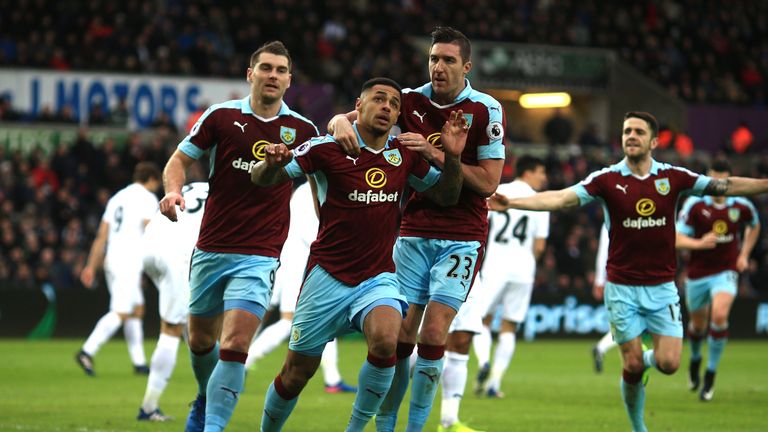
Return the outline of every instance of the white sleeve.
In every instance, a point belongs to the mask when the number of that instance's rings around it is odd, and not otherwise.
[[[595,279],[595,285],[605,285],[606,279],[606,269],[608,253],[609,237],[608,231],[605,225],[602,225],[596,258]]]

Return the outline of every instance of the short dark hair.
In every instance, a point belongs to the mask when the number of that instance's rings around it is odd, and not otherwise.
[[[289,71],[292,66],[292,62],[290,54],[288,50],[282,42],[278,41],[272,41],[264,44],[259,48],[251,55],[249,64],[252,68],[256,63],[261,53],[265,53],[264,52],[276,55],[286,57],[288,61],[288,65]]]
[[[713,161],[710,167],[711,171],[723,173],[731,173],[731,167],[728,161],[724,159],[718,159]]]
[[[455,43],[459,46],[463,64],[471,60],[471,41],[461,32],[451,27],[445,26],[436,26],[431,33],[431,43],[430,47],[437,43]]]
[[[367,90],[377,85],[382,85],[389,86],[395,89],[400,93],[402,93],[402,89],[400,85],[395,81],[389,78],[383,77],[376,77],[366,81],[361,88],[361,94]]]
[[[624,116],[624,120],[631,118],[637,118],[645,121],[649,126],[651,130],[652,138],[657,137],[659,130],[659,125],[657,119],[651,114],[647,112],[639,111],[628,111]]]
[[[534,171],[540,166],[545,166],[543,160],[537,157],[528,155],[523,155],[517,159],[516,166],[516,176],[520,177],[524,173],[528,171]]]
[[[162,179],[162,174],[158,166],[154,162],[144,161],[140,162],[135,166],[133,174],[133,181],[144,184],[153,179],[158,180]]]

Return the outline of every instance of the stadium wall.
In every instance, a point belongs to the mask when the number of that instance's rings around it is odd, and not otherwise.
[[[25,338],[33,334],[38,337],[46,334],[39,327],[50,326],[49,337],[86,338],[94,324],[108,308],[109,296],[106,290],[102,287],[94,290],[77,289],[52,292],[21,290],[0,290],[0,338]],[[535,299],[519,332],[520,336],[530,341],[539,338],[594,338],[605,333],[608,329],[604,306],[593,301],[571,297],[540,297]],[[768,339],[768,302],[737,298],[732,311],[729,331],[732,338],[743,339]],[[146,302],[145,331],[149,336],[158,334],[159,328],[156,291],[149,287],[144,290]],[[54,325],[50,325],[53,317]]]

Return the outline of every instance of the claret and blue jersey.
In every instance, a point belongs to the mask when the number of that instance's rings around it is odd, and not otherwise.
[[[642,178],[632,174],[625,161],[592,173],[582,182],[572,187],[576,193],[582,206],[596,200],[601,200],[606,216],[606,225],[609,230],[609,250],[607,266],[607,281],[625,285],[656,285],[674,280],[676,265],[675,240],[675,216],[679,199],[686,194],[701,195],[711,179],[682,168],[653,160],[649,174]]]
[[[428,83],[415,89],[403,89],[401,111],[398,123],[403,131],[418,133],[425,137],[435,148],[442,149],[440,137],[442,128],[452,111],[462,110],[470,127],[461,160],[466,165],[478,165],[478,161],[485,159],[505,159],[505,152],[503,138],[506,125],[506,121],[501,104],[490,96],[473,89],[467,79],[466,87],[457,97],[454,102],[448,105],[440,105],[432,101],[432,85]],[[462,191],[457,205],[448,208],[439,206],[416,191],[409,198],[404,210],[401,236],[408,236],[452,240],[477,241],[484,242],[487,236],[487,205],[484,197],[465,186]]]
[[[688,278],[696,279],[715,274],[728,270],[737,271],[736,264],[740,252],[739,237],[743,225],[756,226],[759,222],[758,214],[753,204],[744,197],[726,197],[724,204],[716,204],[710,196],[689,198],[685,203],[678,218],[677,229],[681,233],[698,239],[708,232],[714,231],[717,236],[717,244],[715,248],[706,250],[692,250],[688,267]]]
[[[179,146],[181,151],[194,159],[200,158],[206,151],[210,152],[211,168],[209,175],[210,192],[197,246],[203,251],[262,255],[272,257],[279,257],[282,246],[287,236],[290,218],[288,208],[293,185],[288,183],[267,187],[257,187],[250,182],[250,172],[258,161],[264,160],[266,145],[270,143],[283,143],[292,148],[319,133],[313,122],[292,111],[284,102],[275,118],[263,118],[253,113],[249,97],[213,105],[205,112]]]
[[[407,184],[417,191],[423,191],[437,183],[440,172],[430,165],[417,153],[405,148],[395,137],[390,136],[384,148],[376,151],[366,146],[358,133],[361,151],[358,157],[348,156],[330,135],[311,139],[294,150],[295,157],[284,169],[293,178],[309,174],[313,175],[318,185],[318,198],[320,205],[320,226],[317,240],[311,246],[308,268],[318,264],[334,277],[348,285],[356,285],[371,277],[384,272],[394,272],[395,268],[392,259],[392,249],[399,226],[401,197]]]

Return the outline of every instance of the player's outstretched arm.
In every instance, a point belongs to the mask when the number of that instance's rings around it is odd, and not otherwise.
[[[431,200],[441,206],[450,206],[455,205],[458,201],[463,181],[462,168],[460,157],[466,143],[468,127],[467,122],[463,115],[461,110],[457,111],[452,111],[450,116],[444,125],[441,132],[443,145],[445,156],[443,170],[439,182],[425,192],[425,195]]]
[[[679,232],[676,233],[676,239],[675,248],[681,250],[702,250],[713,249],[717,244],[717,234],[711,230],[700,238],[695,238]]]
[[[727,196],[738,196],[759,194],[768,192],[768,179],[757,179],[745,177],[729,177],[724,179],[711,179],[704,191],[704,195]]]
[[[562,190],[541,192],[531,196],[527,197],[511,199],[501,194],[495,193],[489,198],[489,205],[491,209],[502,211],[510,208],[537,211],[551,211],[569,207],[577,206],[579,203],[579,199],[576,193],[570,187]]]
[[[186,171],[189,166],[193,164],[195,160],[184,153],[177,149],[169,159],[163,171],[163,180],[165,195],[160,201],[159,206],[161,213],[167,217],[171,221],[177,221],[176,206],[179,206],[181,211],[185,211],[185,202],[181,191],[186,179]]]
[[[357,135],[351,123],[356,120],[358,115],[357,111],[352,111],[346,114],[339,114],[333,117],[329,122],[327,126],[328,132],[333,135],[334,139],[342,148],[344,152],[352,156],[356,156],[360,154],[360,148],[357,139]]]
[[[292,152],[283,144],[270,144],[265,147],[265,159],[254,166],[251,172],[251,181],[258,186],[262,187],[274,185],[290,180],[290,177],[284,168],[293,158]]]

